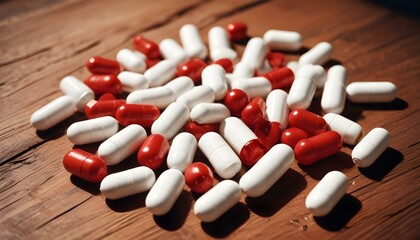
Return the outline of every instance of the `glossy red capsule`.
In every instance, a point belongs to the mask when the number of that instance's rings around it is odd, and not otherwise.
[[[257,123],[254,129],[254,133],[258,138],[260,142],[264,145],[266,149],[270,149],[279,142],[282,132],[280,123],[276,122],[271,122],[267,120],[264,120]]]
[[[285,144],[289,146],[293,149],[297,143],[301,140],[309,138],[310,136],[308,133],[298,128],[292,127],[284,130],[281,136],[280,142]]]
[[[141,36],[136,36],[133,41],[134,48],[138,51],[144,54],[147,58],[148,59],[155,59],[159,58],[160,54],[159,46],[154,42],[153,41],[148,39]]]
[[[198,58],[194,58],[182,64],[177,67],[177,76],[187,76],[191,78],[193,80],[194,84],[198,84],[201,80],[201,74],[203,70],[207,65],[204,61]]]
[[[238,41],[245,40],[247,36],[247,25],[243,22],[235,22],[228,24],[226,27],[226,31],[228,32],[229,36],[232,41]]]
[[[208,191],[213,185],[213,174],[211,170],[206,164],[200,162],[197,162],[190,164],[187,168],[184,173],[186,185],[194,192],[199,193],[204,193]]]
[[[114,95],[119,95],[122,91],[122,84],[116,75],[111,74],[108,74],[104,75],[92,75],[85,80],[84,82],[88,87],[92,89],[96,96],[99,96],[106,93],[110,93]]]
[[[85,114],[89,119],[101,117],[106,116],[111,116],[115,118],[117,109],[122,105],[125,104],[125,100],[104,100],[100,101],[92,100],[87,103],[85,107]]]
[[[285,58],[284,54],[283,54],[279,52],[269,52],[266,57],[267,61],[268,59],[269,64],[273,69],[277,69],[285,66]]]
[[[310,134],[311,135],[316,135],[326,131],[327,129],[327,124],[325,120],[320,116],[308,111],[304,109],[296,109],[290,113],[288,117],[289,127],[295,127],[300,129]]]
[[[151,68],[152,67],[161,61],[160,59],[147,59],[145,60],[147,69]]]
[[[160,116],[161,112],[156,106],[144,104],[123,104],[117,109],[116,114],[116,118],[119,123],[124,126],[127,126],[131,124],[138,124],[144,127],[150,127],[156,119]]]
[[[93,183],[97,183],[101,182],[103,178],[107,175],[107,168],[106,164],[101,157],[79,149],[73,149],[66,154],[63,159],[63,164],[65,169],[72,174],[85,180]]]
[[[117,75],[121,72],[122,68],[121,67],[117,61],[105,58],[98,56],[94,56],[96,57],[91,57],[86,65],[87,69],[93,74],[112,74]]]
[[[248,105],[249,101],[248,95],[243,91],[239,89],[230,89],[226,94],[224,99],[224,103],[225,105],[229,110],[233,116],[240,117],[242,110]]]
[[[113,94],[109,93],[106,93],[102,95],[98,98],[98,101],[102,101],[113,100],[117,100],[117,99]]]
[[[301,164],[305,165],[309,165],[314,163],[322,159],[335,154],[339,152],[342,147],[342,140],[341,135],[334,131],[328,131],[317,135],[310,138],[304,139],[298,142],[294,148],[295,157],[297,161]]]
[[[255,129],[255,126],[260,122],[265,120],[265,116],[266,106],[264,99],[260,97],[256,97],[252,99],[242,111],[241,116],[242,121],[251,129]]]
[[[212,62],[211,64],[217,64],[223,67],[226,73],[232,73],[233,71],[234,65],[233,61],[227,58],[222,58]]]
[[[218,132],[220,124],[200,124],[196,122],[192,121],[188,121],[190,122],[187,122],[184,128],[184,131],[191,133],[197,140],[198,142],[202,135],[203,135],[208,132]]]
[[[263,78],[264,77],[270,81],[273,90],[274,89],[286,89],[290,88],[294,80],[294,74],[292,70],[287,67],[281,67],[283,68],[276,69],[270,72],[263,74]]]
[[[155,170],[161,167],[168,152],[170,147],[168,140],[160,134],[151,134],[145,139],[138,152],[137,156],[137,160],[140,165],[148,167],[153,170]]]

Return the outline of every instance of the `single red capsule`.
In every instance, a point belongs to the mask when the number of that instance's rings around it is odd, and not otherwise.
[[[102,95],[98,98],[98,101],[102,101],[113,100],[117,100],[117,99],[113,94],[109,93],[106,93]]]
[[[270,81],[273,90],[274,89],[286,89],[290,88],[294,80],[294,74],[292,70],[287,67],[281,67],[283,68],[276,69],[270,72],[263,74],[263,78],[264,77]]]
[[[271,122],[267,120],[264,120],[257,123],[254,129],[254,133],[258,138],[260,142],[264,145],[266,149],[270,149],[279,142],[282,132],[280,123],[276,122]]]
[[[297,143],[301,140],[309,138],[310,136],[308,133],[298,128],[292,127],[284,130],[281,136],[280,142],[285,144],[289,146],[293,149]]]
[[[265,120],[265,115],[266,105],[264,100],[260,97],[254,97],[249,103],[242,111],[241,116],[242,121],[251,129],[255,129],[255,126],[260,122]]]
[[[87,103],[85,107],[85,114],[89,119],[101,117],[106,116],[111,116],[115,118],[117,109],[122,105],[125,104],[125,100],[118,99],[120,100],[104,100],[100,101],[92,100]]]
[[[208,132],[218,132],[220,124],[216,123],[217,124],[200,124],[196,122],[192,121],[188,121],[190,122],[187,122],[184,128],[184,131],[191,133],[197,140],[198,142],[202,135],[203,135]]]
[[[66,154],[63,159],[63,164],[65,169],[72,174],[85,180],[93,183],[97,183],[101,182],[103,178],[107,175],[107,168],[106,164],[101,157],[79,149],[73,149]]]
[[[268,59],[269,64],[273,69],[277,69],[285,66],[285,58],[284,54],[283,54],[279,52],[269,52],[266,57],[267,61]]]
[[[339,152],[342,147],[342,140],[341,135],[334,131],[326,131],[328,132],[321,133],[317,135],[310,138],[304,139],[298,142],[294,148],[295,157],[298,162],[304,165],[309,165],[314,163],[322,159],[335,154]]]
[[[222,58],[212,62],[211,64],[217,64],[223,67],[226,73],[232,73],[233,71],[234,65],[233,61],[227,58]]]
[[[191,78],[193,80],[194,84],[198,84],[201,80],[201,74],[203,70],[207,65],[204,61],[198,58],[194,58],[182,64],[177,67],[177,76],[187,76]]]
[[[247,25],[243,22],[235,22],[228,24],[226,27],[226,29],[232,41],[238,41],[245,40],[247,36]]]
[[[97,56],[93,57],[91,57],[86,65],[87,69],[93,74],[112,74],[117,75],[122,71],[121,67],[117,61]]]
[[[153,41],[148,39],[141,36],[136,36],[133,41],[134,47],[136,50],[146,55],[147,59],[155,59],[159,58],[160,54],[159,46],[154,42]]]
[[[155,170],[161,167],[168,152],[170,147],[168,140],[160,134],[151,134],[145,139],[140,148],[137,155],[137,160],[140,165],[148,167],[153,170]]]
[[[186,185],[194,192],[199,193],[204,193],[208,191],[213,185],[213,174],[211,170],[206,164],[200,162],[197,162],[190,164],[187,168],[184,173]]]
[[[225,105],[229,110],[233,116],[240,117],[242,110],[248,105],[249,101],[248,95],[243,91],[239,89],[230,89],[226,94],[224,99],[224,103]]]
[[[104,75],[92,75],[85,80],[84,82],[88,87],[92,89],[96,96],[99,96],[106,93],[110,93],[114,95],[120,94],[122,91],[122,84],[116,75],[111,74],[108,74]]]
[[[152,123],[161,115],[160,110],[156,106],[144,104],[123,104],[117,109],[116,114],[116,118],[119,123],[124,126],[127,126],[131,124],[138,124],[144,127],[151,127]]]
[[[327,124],[325,120],[320,116],[308,111],[304,109],[296,109],[290,113],[288,117],[289,127],[295,127],[300,129],[310,134],[311,135],[316,135],[326,131],[327,129]]]

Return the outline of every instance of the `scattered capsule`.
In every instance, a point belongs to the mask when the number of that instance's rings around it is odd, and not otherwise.
[[[285,91],[278,89],[271,91],[268,95],[266,99],[266,109],[267,119],[270,121],[279,123],[282,130],[285,129],[288,124],[288,116],[290,112],[290,111],[287,104],[287,94]]]
[[[195,25],[191,24],[184,24],[180,29],[180,33],[179,31],[180,38],[182,45],[185,50],[185,51],[190,58],[196,58],[205,59],[207,56],[207,49],[201,37],[198,29]]]
[[[102,95],[98,98],[98,101],[106,101],[113,100],[117,100],[117,99],[113,94],[109,93],[106,93]]]
[[[130,93],[136,90],[149,88],[149,84],[146,78],[143,74],[140,74],[135,72],[123,71],[117,77],[120,81],[122,84],[122,90]]]
[[[194,84],[198,84],[201,80],[201,75],[203,70],[207,65],[204,61],[198,58],[194,58],[182,64],[178,65],[177,70],[177,76],[187,76],[191,78],[194,83]]]
[[[144,140],[138,152],[137,156],[137,160],[140,165],[145,166],[153,170],[157,170],[160,166],[161,167],[165,158],[168,153],[170,147],[167,139],[163,136],[159,134],[151,134]]]
[[[202,103],[198,104],[191,110],[190,115],[190,119],[200,124],[213,123],[219,123],[226,118],[230,116],[230,114],[229,110],[225,105],[218,103]]]
[[[188,108],[190,110],[195,106],[200,103],[209,103],[214,102],[215,98],[215,93],[212,89],[211,87],[203,85],[199,86],[197,86],[191,89],[177,98],[176,102],[184,103]]]
[[[189,109],[185,104],[177,102],[173,102],[167,107],[151,126],[151,132],[154,134],[160,134],[168,139],[172,139],[188,120],[189,118]]]
[[[222,27],[218,26],[215,26],[210,29],[208,33],[208,37],[210,53],[210,58],[214,61],[223,58],[227,58],[233,61],[237,60],[237,55],[236,51],[231,48],[230,47],[230,43],[227,34],[226,30]]]
[[[289,124],[289,127],[295,127],[303,130],[308,133],[312,135],[316,135],[326,131],[328,126],[325,120],[325,119],[320,116],[308,111],[304,109],[296,109],[289,114],[288,120]]]
[[[184,174],[185,178],[186,184],[193,192],[200,193],[204,193],[211,189],[213,185],[213,174],[211,170],[206,164],[200,162],[197,162],[190,164],[186,169]]]
[[[85,84],[74,76],[65,76],[60,82],[60,89],[64,94],[69,96],[73,98],[76,104],[77,110],[81,112],[83,112],[86,104],[91,100],[95,98],[94,92]]]
[[[243,79],[236,81],[235,80],[232,84],[232,89],[240,89],[246,93],[250,99],[254,98],[255,97],[260,97],[264,98],[271,92],[272,88],[270,81],[267,78],[263,77],[252,77],[254,78]]]
[[[133,124],[137,124],[143,127],[151,127],[154,122],[160,115],[160,110],[156,107],[152,105],[140,104],[123,104],[117,109],[116,114],[116,118],[121,125],[126,126]]]
[[[285,58],[284,54],[283,54],[279,52],[269,52],[266,57],[270,66],[274,69],[276,69],[281,68],[285,66]]]
[[[257,37],[253,37],[255,38],[250,39],[247,44],[244,50],[241,60],[242,63],[244,63],[250,67],[254,70],[256,69],[260,69],[263,65],[266,55],[268,51],[267,47],[262,38]]]
[[[294,74],[296,75],[300,66],[299,67],[299,63],[296,61],[291,61],[287,63],[286,66],[293,71]]]
[[[132,51],[126,48],[119,51],[118,52],[116,56],[116,59],[123,67],[129,71],[140,73],[143,73],[146,69],[146,63],[145,61],[146,57],[145,55],[141,53],[136,51]]]
[[[144,54],[147,58],[148,59],[155,59],[159,58],[160,54],[159,47],[156,43],[148,39],[141,36],[136,36],[133,40],[133,44],[135,49],[140,52]]]
[[[349,100],[354,103],[385,103],[393,101],[397,96],[397,87],[393,83],[389,82],[354,82],[349,84],[346,89],[348,101]]]
[[[323,116],[323,117],[327,123],[331,131],[332,130],[338,132],[342,137],[343,138],[343,142],[347,144],[354,145],[359,141],[363,134],[362,129],[362,127],[357,123],[349,119],[337,114],[333,113],[329,113]]]
[[[175,93],[169,88],[165,86],[161,86],[159,87],[150,88],[146,89],[142,89],[134,91],[127,96],[127,103],[134,104],[144,104],[156,106],[157,108],[162,109],[166,108],[168,105],[172,103],[175,98]]]
[[[303,65],[308,64],[321,65],[325,63],[330,59],[332,54],[333,54],[333,47],[330,43],[326,42],[320,42],[315,46],[307,52],[302,55],[299,59],[299,64],[303,66]]]
[[[291,31],[277,30],[273,30],[273,29],[265,32],[263,38],[265,42],[269,47],[272,50],[278,50],[295,51],[301,49],[303,40],[302,36],[299,33]]]
[[[226,79],[225,75],[226,73],[223,67],[219,65],[213,64],[214,65],[209,65],[203,70],[201,75],[202,83],[203,86],[209,86],[215,93],[215,100],[222,100],[228,90],[227,80]]]
[[[339,114],[343,111],[345,104],[346,96],[345,83],[346,85],[347,74],[346,70],[343,66],[339,65],[335,65],[328,70],[327,80],[325,84],[321,100],[321,104],[322,110],[326,113],[335,113]]]
[[[31,124],[35,129],[40,130],[46,130],[52,127],[71,116],[77,111],[76,104],[73,97],[67,96],[61,96],[50,102],[44,106],[33,113],[30,120]]]
[[[317,75],[316,69],[312,67],[305,67],[299,69],[294,80],[289,92],[287,100],[288,105],[290,109],[302,108],[306,109],[310,106],[311,102],[316,90],[316,86],[314,80]]]
[[[217,64],[223,67],[226,73],[231,73],[233,72],[233,68],[234,64],[233,64],[232,60],[231,60],[227,58],[222,58],[212,62],[211,64]]]
[[[121,67],[117,61],[97,56],[93,57],[91,57],[86,65],[87,68],[92,74],[96,75],[100,75],[105,74],[105,75],[109,74],[118,75],[121,71]]]
[[[391,139],[389,132],[385,129],[381,128],[374,128],[355,146],[352,152],[352,158],[354,163],[359,167],[363,168],[371,166],[384,151],[386,150],[390,143]]]
[[[291,87],[293,83],[295,77],[293,72],[290,68],[286,67],[282,67],[266,73],[262,75],[264,77],[270,81],[272,89],[287,89]]]
[[[106,93],[110,93],[114,95],[119,95],[122,91],[122,85],[120,81],[117,77],[118,76],[111,74],[107,74],[109,75],[92,75],[83,81],[90,89],[92,89],[95,94],[95,95],[99,96]]]
[[[254,97],[242,111],[241,115],[241,119],[250,129],[254,129],[256,125],[260,122],[265,120],[266,111],[265,113],[266,105],[264,100],[260,97]]]
[[[254,69],[245,63],[243,62],[238,62],[234,67],[232,75],[234,80],[238,80],[246,78],[251,78],[254,76],[255,70],[256,69]]]
[[[296,159],[299,163],[305,165],[309,165],[314,163],[322,159],[335,154],[339,152],[342,147],[342,138],[337,132],[333,131],[326,131],[328,132],[321,133],[308,139],[304,139],[298,142],[294,148]]]
[[[164,59],[170,60],[176,66],[185,62],[189,59],[189,57],[187,53],[175,40],[171,39],[168,38],[161,41],[159,44],[160,53],[163,55]]]
[[[220,124],[200,124],[192,121],[188,121],[190,122],[187,122],[184,128],[184,132],[185,131],[192,134],[196,139],[198,141],[205,133],[210,132],[218,132]]]
[[[66,170],[72,174],[85,180],[94,183],[99,183],[104,179],[107,174],[107,167],[104,161],[100,157],[87,152],[80,149],[73,149],[66,154],[63,159],[63,165]]]
[[[240,117],[242,110],[247,106],[249,102],[248,95],[243,91],[239,89],[232,89],[227,92],[225,97],[224,98],[224,105],[228,108],[230,112],[233,116]]]
[[[116,117],[116,112],[121,105],[125,104],[125,100],[119,99],[117,100],[102,100],[100,101],[92,100],[87,103],[85,107],[85,115],[86,115],[88,119],[96,118],[106,116]]]
[[[194,84],[191,78],[186,76],[181,76],[172,80],[165,85],[164,86],[170,89],[174,94],[174,100],[178,97],[182,95],[193,88],[194,86]]]
[[[308,64],[301,67],[303,68],[308,67],[312,67],[315,71],[315,75],[313,79],[313,80],[315,84],[318,89],[322,89],[324,87],[325,83],[327,80],[327,74],[324,68],[320,65],[312,65]]]
[[[168,60],[162,60],[152,67],[148,69],[144,72],[144,75],[149,83],[149,87],[154,87],[161,86],[169,81],[175,76],[176,72],[176,66],[172,61]]]
[[[197,146],[197,141],[195,137],[190,133],[186,132],[182,132],[175,136],[172,142],[168,153],[167,160],[167,164],[168,168],[178,169],[179,171],[184,172],[185,170],[193,161],[194,156],[196,152]]]
[[[298,128],[292,127],[285,129],[282,134],[280,140],[280,142],[285,144],[291,147],[292,148],[294,148],[298,142],[304,139],[310,138],[310,135],[306,132]]]
[[[229,36],[232,41],[242,41],[246,39],[247,37],[247,25],[243,22],[232,22],[226,26],[226,30]]]
[[[253,130],[255,134],[258,138],[260,142],[264,145],[265,149],[269,149],[279,142],[282,132],[281,125],[277,122],[271,122],[267,120],[263,119],[263,120],[258,122],[253,129]]]
[[[77,145],[87,144],[90,143],[102,141],[110,137],[115,134],[118,130],[118,123],[116,119],[110,116],[101,117],[82,121],[71,124],[67,130],[67,136],[70,141],[71,142]]]

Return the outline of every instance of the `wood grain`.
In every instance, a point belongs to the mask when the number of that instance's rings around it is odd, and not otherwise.
[[[18,0],[0,2],[0,148],[0,239],[69,239],[124,238],[147,239],[151,238],[190,239],[222,238],[245,239],[257,238],[266,239],[361,239],[419,238],[419,161],[420,39],[420,17],[386,7],[379,1],[340,1],[324,0],[313,2],[290,0],[268,1],[206,1],[202,0],[124,1],[83,1],[79,0],[51,1],[47,0],[25,1]],[[113,58],[119,49],[131,46],[131,39],[138,33],[158,42],[169,37],[179,40],[178,31],[183,24],[192,23],[198,26],[206,42],[209,28],[216,25],[224,26],[235,19],[248,23],[250,36],[262,36],[267,29],[293,30],[302,33],[305,47],[303,51],[287,53],[286,60],[297,60],[301,53],[321,41],[330,41],[334,47],[333,60],[327,63],[327,67],[339,63],[345,65],[349,73],[349,81],[393,81],[398,87],[398,99],[388,104],[346,104],[344,115],[358,122],[366,133],[375,127],[384,127],[391,133],[392,143],[371,168],[359,170],[351,161],[351,147],[347,146],[338,154],[309,167],[296,164],[261,198],[242,197],[241,201],[214,223],[202,223],[192,214],[192,207],[197,197],[186,188],[169,214],[159,217],[151,215],[144,207],[145,193],[114,201],[108,200],[101,196],[97,184],[91,184],[72,176],[64,170],[61,162],[63,155],[74,146],[65,137],[65,129],[73,122],[86,118],[80,113],[47,131],[37,133],[29,124],[30,115],[37,109],[60,95],[58,84],[62,77],[70,74],[83,79],[89,75],[84,66],[89,57],[97,55]],[[343,171],[349,178],[351,184],[347,194],[328,217],[314,218],[306,209],[304,203],[307,194],[327,172],[333,170]],[[132,156],[121,164],[110,168],[110,173],[136,166],[135,156]],[[319,95],[309,109],[320,114]],[[82,147],[94,153],[98,143]],[[245,45],[235,45],[240,54]],[[206,161],[200,153],[194,160]]]

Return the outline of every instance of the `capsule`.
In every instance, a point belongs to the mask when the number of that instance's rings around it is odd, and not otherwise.
[[[98,101],[106,101],[113,100],[117,100],[117,99],[113,94],[109,93],[106,93],[102,95],[98,98]]]
[[[240,178],[239,184],[243,192],[245,192],[248,196],[253,197],[258,197],[262,195],[271,188],[290,167],[294,160],[294,153],[292,149],[288,146],[284,144],[278,144],[273,147],[250,169]]]
[[[198,58],[193,58],[186,62],[177,66],[177,76],[187,76],[191,78],[194,84],[198,84],[201,80],[201,74],[203,70],[207,65],[204,61]]]
[[[311,67],[305,67],[299,69],[295,79],[290,89],[287,100],[288,105],[290,109],[294,109],[299,108],[307,109],[311,103],[316,90],[316,86],[314,80],[317,75],[316,69]]]
[[[354,145],[359,141],[363,134],[362,129],[362,127],[357,123],[340,115],[333,113],[329,113],[323,116],[323,117],[327,123],[331,131],[332,130],[338,132],[342,137],[343,138],[343,142],[347,144]]]
[[[270,81],[272,89],[286,89],[290,88],[293,83],[294,79],[294,74],[292,70],[287,67],[281,67],[283,68],[276,69],[272,71],[266,73],[262,76],[264,77]]]
[[[159,47],[156,43],[148,39],[138,35],[133,40],[133,44],[135,49],[140,52],[144,54],[147,58],[148,59],[155,59],[159,58],[160,54]]]
[[[160,134],[168,139],[172,139],[176,134],[184,125],[188,121],[189,117],[189,109],[185,104],[177,102],[173,102],[165,109],[156,121],[152,124],[151,129],[152,134]]]
[[[268,52],[266,58],[269,64],[273,70],[284,67],[285,65],[285,58],[284,54],[283,54],[279,52]]]
[[[198,199],[196,201],[194,205],[194,214],[203,222],[210,222],[214,221],[235,205],[240,200],[241,194],[241,189],[237,183],[231,180],[223,180],[216,185]]]
[[[81,112],[83,112],[86,104],[91,100],[95,98],[94,92],[85,84],[74,76],[65,76],[60,82],[60,89],[64,94],[69,96],[73,98],[76,104],[77,110]]]
[[[153,170],[157,170],[160,166],[161,167],[165,158],[168,153],[170,147],[168,141],[163,135],[157,134],[151,134],[145,139],[140,148],[137,155],[137,160],[140,165],[148,167]]]
[[[382,153],[386,150],[390,143],[391,139],[389,132],[385,129],[381,128],[374,128],[355,146],[352,152],[352,158],[354,163],[359,167],[363,168],[371,166]]]
[[[223,67],[226,73],[231,73],[233,72],[233,68],[234,64],[233,64],[232,60],[231,60],[227,58],[223,58],[212,62],[211,64],[217,64]]]
[[[328,126],[325,120],[325,119],[320,116],[308,111],[304,109],[296,109],[289,114],[288,120],[289,124],[289,127],[295,127],[303,130],[308,133],[312,135],[316,135],[326,131]]]
[[[74,149],[65,154],[63,160],[63,164],[65,169],[72,174],[85,180],[89,182],[95,183],[99,183],[104,179],[107,174],[107,167],[104,161],[100,157],[87,152],[80,149]]]
[[[348,101],[349,100],[354,103],[384,103],[393,101],[397,96],[397,87],[393,83],[389,82],[354,82],[349,84],[346,89]]]
[[[230,117],[221,122],[219,132],[238,155],[241,160],[245,165],[252,166],[265,154],[265,149],[263,145],[259,141],[257,137],[245,124],[245,123],[238,118],[234,117]]]
[[[271,50],[277,50],[296,51],[300,49],[301,49],[303,40],[302,35],[297,32],[271,29],[271,30],[266,31],[263,37],[264,40]]]
[[[257,123],[261,122],[261,121],[265,120],[265,111],[266,107],[264,99],[260,97],[254,97],[249,103],[242,111],[241,115],[241,119],[250,129],[254,129]]]
[[[230,112],[233,116],[240,117],[242,110],[247,106],[249,102],[248,95],[243,91],[239,89],[230,89],[226,94],[224,101],[225,106],[229,109]]]
[[[119,163],[128,157],[132,154],[138,151],[141,145],[146,138],[147,134],[145,130],[142,126],[135,124],[131,124],[120,131],[105,141],[99,146],[98,150],[98,154],[105,161],[107,165],[115,165]]]
[[[227,81],[225,76],[226,72],[225,72],[224,68],[219,65],[208,65],[202,72],[201,78],[202,80],[202,85],[207,86],[209,86],[215,93],[215,100],[222,100],[228,90],[228,88]]]
[[[168,168],[172,168],[184,172],[185,170],[193,161],[194,156],[196,152],[197,146],[197,141],[195,137],[190,133],[186,132],[182,132],[175,136],[170,147],[167,158],[167,164]]]
[[[182,45],[185,50],[185,51],[190,58],[199,58],[204,60],[207,56],[207,49],[201,37],[198,29],[195,25],[191,24],[184,24],[180,29],[180,33],[179,31],[180,38]]]
[[[87,68],[92,74],[96,75],[100,75],[104,74],[106,75],[110,74],[117,75],[121,72],[121,67],[117,61],[97,56],[93,57],[91,57],[86,65]]]
[[[255,134],[261,143],[265,148],[265,149],[269,149],[271,148],[278,143],[281,137],[282,131],[280,124],[277,122],[271,122],[267,120],[263,119],[256,124],[253,130]]]
[[[231,48],[230,47],[230,43],[227,34],[226,30],[222,27],[218,26],[215,26],[210,29],[208,33],[208,37],[210,53],[210,58],[214,61],[215,61],[222,58],[227,58],[233,61],[237,60],[237,55],[236,51]]]
[[[213,123],[219,123],[226,118],[230,116],[230,114],[229,110],[225,105],[218,103],[200,103],[193,108],[190,113],[190,119],[200,124]]]
[[[201,137],[198,143],[198,146],[205,156],[206,156],[218,175],[221,177],[226,179],[234,177],[240,170],[242,165],[240,160],[233,150],[228,144],[218,133],[212,132],[208,132]]]
[[[162,54],[164,58],[173,62],[175,66],[176,66],[185,62],[189,59],[189,57],[187,53],[175,40],[171,39],[168,38],[161,41],[159,44],[160,53]]]
[[[316,217],[321,217],[327,215],[334,207],[339,201],[346,193],[349,186],[348,178],[342,173],[338,171],[331,171],[324,176],[321,180],[311,191],[308,195],[305,202],[306,208]]]
[[[168,60],[162,60],[152,67],[148,69],[144,72],[144,75],[149,83],[149,87],[154,87],[161,86],[169,81],[175,76],[176,72],[176,66],[172,61]]]
[[[86,79],[85,78],[84,82],[88,87],[92,89],[95,94],[95,95],[99,96],[106,93],[110,93],[114,95],[119,95],[122,91],[122,85],[120,81],[117,77],[118,76],[111,74],[107,74],[109,75],[92,75]]]
[[[31,124],[35,129],[40,130],[46,130],[71,116],[77,111],[76,104],[73,98],[69,96],[61,96],[50,102],[44,106],[33,113],[30,120]]]
[[[162,109],[166,108],[170,103],[172,103],[175,98],[175,93],[169,88],[165,86],[159,86],[161,87],[157,87],[146,89],[142,89],[134,91],[127,96],[127,103],[134,104],[143,104],[156,106],[157,108]]]
[[[113,200],[118,199],[147,191],[152,187],[155,182],[156,178],[154,172],[148,167],[142,166],[138,167],[115,173],[109,175],[105,177],[101,183],[100,188],[101,193],[107,198]]]
[[[299,70],[301,71],[305,71],[300,69],[308,68],[312,68],[314,70],[314,74],[312,79],[316,87],[316,88],[321,89],[323,88],[327,79],[327,74],[324,68],[320,65],[305,64],[307,65],[301,65]]]
[[[143,74],[140,74],[135,72],[123,71],[117,77],[120,81],[122,84],[122,90],[128,92],[132,92],[136,90],[149,88],[149,84],[147,80]]]
[[[164,86],[170,89],[174,94],[174,100],[178,97],[182,95],[193,88],[194,86],[194,84],[191,78],[186,76],[181,76],[172,80],[165,85]]]
[[[265,98],[269,93],[272,89],[270,81],[264,77],[252,77],[254,78],[243,79],[236,81],[235,80],[232,84],[232,89],[240,89],[246,93],[250,99],[254,98],[255,97],[260,97]]]
[[[240,62],[236,64],[233,70],[233,71],[232,75],[234,80],[244,79],[248,78],[252,78],[254,75],[255,70],[251,67],[247,65],[247,64],[243,62]],[[231,82],[236,82],[234,81],[233,81]]]
[[[132,124],[136,124],[140,125],[144,127],[151,127],[154,122],[160,115],[160,110],[156,107],[152,105],[140,104],[123,104],[117,109],[116,114],[116,118],[121,125],[126,126]]]
[[[192,134],[196,139],[198,141],[205,133],[210,132],[218,132],[220,124],[200,124],[192,121],[188,121],[190,122],[187,122],[184,128],[184,132],[185,131]]]
[[[322,110],[326,113],[334,113],[339,114],[343,111],[345,104],[346,96],[345,83],[346,85],[347,74],[346,70],[343,66],[339,65],[335,65],[328,70],[327,80],[325,84],[321,100],[321,104]]]
[[[255,38],[250,39],[247,44],[245,48],[242,56],[241,61],[253,69],[260,69],[263,65],[266,55],[268,51],[267,47],[262,38],[257,37],[253,37]]]
[[[266,58],[263,62],[263,63],[261,67],[256,69],[254,73],[254,75],[259,76],[263,75],[269,72],[273,71],[273,70],[269,63],[267,59]]]
[[[118,99],[120,100],[102,100],[100,101],[92,100],[87,103],[85,107],[85,115],[86,115],[88,119],[96,118],[106,116],[116,117],[116,112],[121,105],[125,104],[125,100]]]
[[[299,163],[305,165],[309,165],[314,163],[322,159],[335,154],[339,152],[342,147],[342,138],[337,132],[333,131],[326,131],[328,132],[321,133],[308,139],[304,139],[298,142],[294,148],[296,159]]]
[[[200,193],[204,193],[208,191],[213,185],[213,178],[214,180],[213,174],[211,170],[206,164],[200,162],[197,162],[190,164],[186,169],[184,174],[185,178],[186,184],[193,192]]]
[[[102,141],[110,137],[115,134],[118,130],[118,123],[116,119],[109,116],[104,116],[106,117],[101,117],[93,119],[86,120],[74,123],[67,128],[67,136],[70,141],[71,142],[77,145],[87,144],[90,143]]]
[[[122,49],[118,52],[116,56],[116,60],[126,69],[133,72],[142,73],[146,70],[146,63],[145,61],[146,57],[145,55],[141,53],[136,51],[131,51],[130,49],[124,48],[126,49]]]
[[[300,66],[299,67],[299,63],[296,61],[291,61],[287,63],[286,66],[293,71],[294,74],[296,75]]]
[[[242,41],[246,39],[247,37],[247,25],[243,22],[231,22],[233,23],[229,23],[226,27],[226,30],[229,36],[232,41]]]
[[[289,146],[293,149],[299,141],[303,140],[304,139],[310,138],[310,135],[306,132],[298,128],[292,127],[285,129],[282,133],[280,140],[280,142],[285,144]]]
[[[145,205],[148,210],[155,215],[163,215],[169,212],[178,198],[182,191],[185,184],[185,180],[183,174],[179,170],[173,169],[168,169],[161,174],[152,187],[147,195],[145,201]]]
[[[180,96],[176,99],[176,102],[184,103],[188,108],[190,110],[195,106],[200,103],[209,103],[214,102],[215,98],[215,94],[213,90],[209,86],[201,85],[202,86],[197,86],[188,91]]]
[[[266,99],[266,109],[267,119],[272,122],[277,122],[280,124],[280,128],[283,130],[287,127],[288,123],[288,116],[290,111],[287,104],[287,94],[285,91],[278,89],[271,91],[268,95]]]
[[[333,47],[330,43],[326,42],[320,42],[315,46],[307,52],[302,55],[301,56],[299,60],[299,64],[303,66],[303,65],[308,64],[321,65],[327,62],[331,57],[333,53]]]

